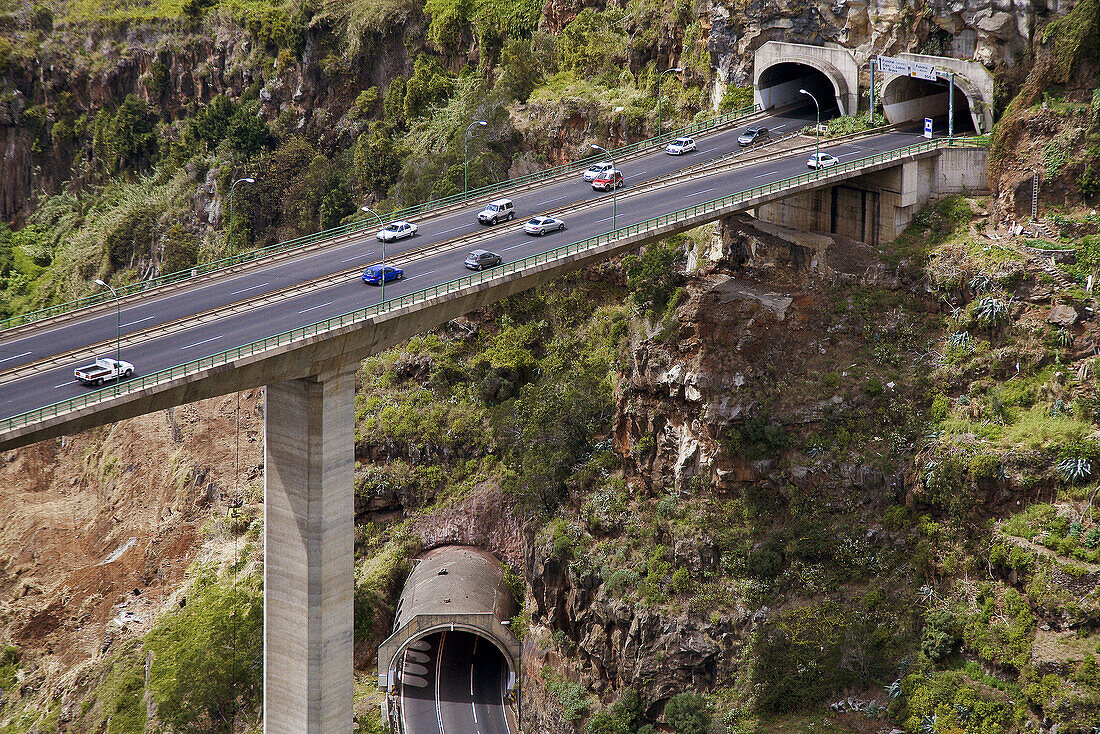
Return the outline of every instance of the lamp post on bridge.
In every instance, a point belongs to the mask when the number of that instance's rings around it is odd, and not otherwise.
[[[386,271],[385,260],[385,246],[386,242],[384,236],[381,240],[382,252],[382,267],[380,279],[381,295],[380,303],[384,301],[384,288]],[[366,206],[361,206],[360,211],[374,216],[380,229],[383,227],[382,222],[379,216]]]
[[[815,177],[819,177],[821,168],[820,149],[820,106],[815,96],[805,89],[800,89],[799,92],[808,96],[814,101],[816,112],[815,134],[816,138],[815,147]]]
[[[228,239],[230,251],[230,257],[234,256],[234,248],[232,238],[234,190],[239,183],[248,183],[250,184],[255,182],[254,178],[249,177],[245,177],[236,180],[231,186],[229,200],[229,208],[230,218],[228,232]]]
[[[658,126],[657,135],[659,139],[663,132],[662,127],[662,109],[661,82],[664,75],[670,73],[678,73],[682,71],[682,67],[672,67],[664,71],[659,75],[657,83],[658,120]]]
[[[116,290],[101,279],[96,279],[95,284],[108,288],[111,292],[116,302],[116,363],[115,368],[117,373],[115,383],[115,393],[117,396],[119,384],[122,376],[120,353],[121,310],[121,303]]]
[[[486,126],[488,122],[481,120],[475,120],[467,126],[464,136],[464,190],[463,201],[465,201],[467,197],[468,187],[468,136],[471,129],[474,125]]]
[[[611,152],[605,148],[596,144],[591,144],[592,148],[602,151],[607,155],[612,165],[612,173],[610,182],[613,201],[613,231],[617,229],[617,224],[616,181],[614,178],[614,172],[617,171]]]

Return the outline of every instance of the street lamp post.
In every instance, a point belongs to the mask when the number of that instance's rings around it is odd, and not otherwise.
[[[381,240],[382,246],[382,265],[380,285],[381,287],[381,302],[384,302],[384,287],[386,270],[385,269],[385,241],[384,236]],[[379,216],[366,206],[361,206],[359,211],[373,215],[377,221],[380,228],[382,228],[382,222]]]
[[[234,191],[236,186],[241,183],[255,183],[254,179],[250,177],[246,177],[235,180],[231,187],[229,201],[230,216],[229,219],[228,238],[230,250],[230,257],[234,255],[234,250],[232,238],[233,214]]]
[[[613,174],[610,181],[613,201],[613,230],[617,229],[617,224],[616,181]],[[605,148],[596,144],[591,144],[592,148],[602,151],[607,155],[612,165],[612,172],[617,170],[611,152]]]
[[[673,72],[678,73],[682,71],[682,68],[678,67],[672,67],[664,71],[659,75],[657,85],[658,117],[658,132],[657,130],[658,139],[662,134],[662,101],[660,89],[662,80],[664,75]]]
[[[95,279],[96,284],[107,288],[111,291],[116,303],[116,369],[115,392],[117,394],[119,384],[122,375],[120,353],[121,312],[121,303],[116,290],[101,279]]]
[[[799,92],[808,96],[814,101],[816,112],[815,137],[815,177],[819,177],[821,168],[820,151],[820,107],[817,98],[805,89],[800,89]]]
[[[468,136],[471,128],[475,125],[487,126],[487,122],[482,120],[475,120],[467,126],[464,136],[464,191],[463,200],[465,201],[467,197],[468,185]]]

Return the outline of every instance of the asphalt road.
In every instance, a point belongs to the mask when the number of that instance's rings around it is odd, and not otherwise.
[[[472,634],[463,632],[446,632],[426,637],[421,650],[411,650],[406,653],[399,692],[402,725],[405,734],[510,734],[504,706],[507,666],[502,655],[493,645]]]
[[[377,303],[381,289],[363,284],[357,273],[335,283],[145,340],[139,333],[153,326],[256,297],[355,266],[358,270],[379,260],[381,248],[370,229],[362,239],[235,275],[142,300],[121,310],[122,333],[141,342],[122,348],[122,358],[134,363],[139,376]],[[386,247],[387,262],[404,268],[406,279],[385,285],[389,299],[468,274],[461,263],[472,246],[500,252],[506,262],[550,250],[612,229],[612,195],[595,192],[578,177],[515,194],[516,220],[490,228],[477,224],[475,215],[486,202],[479,201],[458,212],[418,220],[418,235]],[[737,149],[736,138],[743,127],[698,137],[699,152],[677,157],[658,152],[621,165],[627,186],[619,191],[616,222],[621,226],[807,171],[805,153],[741,167],[631,196],[631,184],[672,174],[685,167]],[[113,356],[116,316],[109,312],[5,340],[0,336],[0,370],[7,370],[50,356],[96,345],[100,356]],[[89,389],[76,383],[71,370],[89,360],[84,357],[16,379],[0,371],[0,419],[73,397]],[[919,132],[890,132],[853,143],[821,146],[844,162],[918,142]],[[567,229],[541,237],[530,237],[521,231],[522,223],[535,213],[596,201],[592,207],[576,213],[561,212]],[[781,134],[804,125],[806,113],[777,116],[762,122]],[[401,254],[433,243],[447,246],[407,263]],[[465,238],[488,231],[491,237],[472,244]]]

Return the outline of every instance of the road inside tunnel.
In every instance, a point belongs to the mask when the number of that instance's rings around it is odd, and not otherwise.
[[[446,631],[432,634],[411,643],[403,655],[400,677],[399,703],[401,724],[404,734],[511,734],[506,712],[508,667],[504,657],[494,644],[472,633],[460,631]]]

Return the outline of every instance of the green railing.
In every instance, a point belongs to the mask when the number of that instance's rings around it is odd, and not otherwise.
[[[0,420],[0,434],[42,420],[164,383],[354,324],[456,292],[505,275],[509,275],[580,252],[599,248],[630,237],[738,206],[754,199],[796,188],[811,182],[824,182],[880,164],[900,160],[922,153],[949,147],[973,147],[982,145],[981,138],[943,138],[923,141],[906,147],[835,165],[821,171],[811,171],[778,181],[764,184],[624,227],[451,281],[433,286],[355,311],[291,330],[219,353],[158,371],[5,419]]]
[[[192,268],[115,288],[120,297],[141,293],[148,290],[263,258],[274,254],[320,241],[353,234],[377,225],[373,220],[359,220],[354,222],[285,241],[263,248],[248,251],[198,265]],[[433,211],[461,202],[581,170],[602,159],[601,154],[471,190],[466,195],[456,194],[384,214],[390,220],[403,219]],[[615,157],[629,155],[657,147],[666,141],[684,135],[691,135],[725,125],[737,119],[760,111],[757,104],[701,121],[612,151]],[[110,301],[114,298],[109,291],[103,291],[68,302],[0,320],[0,331],[57,316],[79,309]]]

